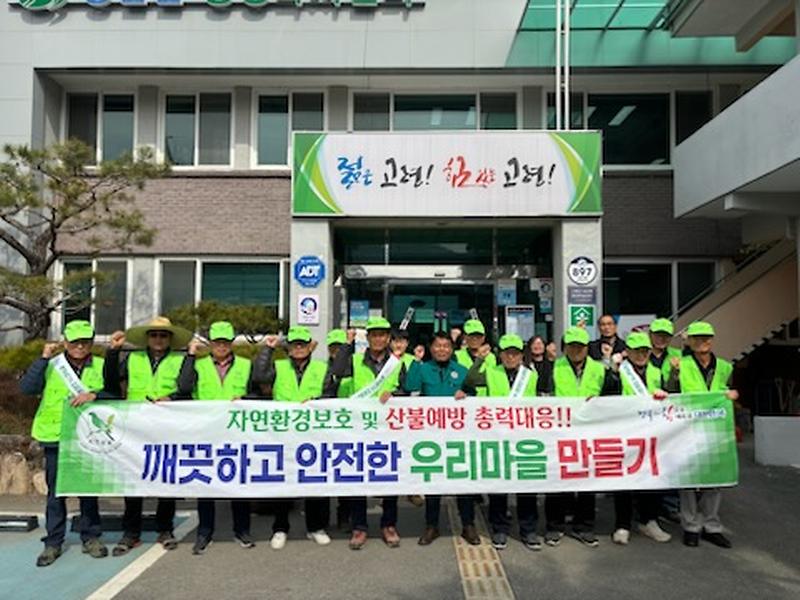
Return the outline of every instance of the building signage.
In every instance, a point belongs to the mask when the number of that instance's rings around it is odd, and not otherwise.
[[[598,270],[596,263],[590,257],[581,256],[572,260],[568,266],[568,276],[571,281],[578,285],[583,286],[591,284],[597,276]]]
[[[298,306],[297,323],[301,325],[319,325],[320,321],[320,309],[319,295],[315,294],[307,294],[298,296]]]
[[[163,8],[178,8],[189,5],[206,5],[216,8],[225,8],[235,5],[242,5],[254,9],[277,7],[313,8],[328,7],[332,8],[349,7],[364,9],[372,9],[384,7],[402,7],[409,8],[425,5],[425,0],[9,0],[9,4],[16,4],[28,10],[46,10],[55,11],[67,6],[89,6],[95,8],[104,8],[115,5],[131,8],[145,8],[149,6],[155,6]]]
[[[325,263],[319,257],[313,256],[302,256],[294,263],[294,278],[303,288],[316,288],[325,279],[326,273]]]

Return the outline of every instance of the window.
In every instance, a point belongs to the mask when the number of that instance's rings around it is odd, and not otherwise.
[[[353,98],[353,131],[389,131],[390,127],[390,95],[386,93],[365,93],[363,94],[355,94]]]
[[[195,303],[195,283],[196,261],[162,261],[161,266],[161,306],[160,310],[162,314],[179,307]]]
[[[231,161],[231,95],[227,93],[202,93],[198,95],[167,95],[166,100],[165,131],[164,149],[167,161],[176,166],[209,165],[229,165]]]
[[[91,148],[92,154],[89,164],[94,165],[99,160],[113,160],[133,151],[134,141],[134,96],[130,94],[116,94],[100,95],[93,93],[69,93],[67,97],[67,118],[66,137],[81,140]],[[98,107],[101,107],[98,123]]]
[[[492,229],[411,229],[399,228],[389,230],[389,264],[476,264],[483,265],[492,264]]]
[[[497,265],[537,265],[537,276],[550,276],[552,269],[552,245],[550,229],[497,228],[496,233]]]
[[[480,95],[480,109],[481,113],[480,128],[488,130],[512,130],[517,129],[517,119],[516,96],[514,93],[484,93]]]
[[[597,94],[588,96],[588,129],[598,129],[603,131],[603,159],[606,164],[648,165],[669,164],[669,149],[670,112],[669,110],[669,94],[634,94],[630,95],[608,94]]]
[[[676,143],[680,144],[709,121],[712,116],[712,95],[710,91],[685,92],[678,91],[675,96],[676,128]]]
[[[126,324],[127,281],[128,266],[127,261],[100,260],[94,261],[76,260],[63,263],[64,278],[81,273],[85,274],[66,291],[68,295],[62,307],[62,319],[64,323],[78,319],[88,320],[92,322],[98,335],[109,335],[117,330],[125,330]],[[98,272],[98,284],[93,288],[92,272]]]
[[[605,311],[611,314],[634,315],[643,315],[654,314],[660,316],[669,316],[672,312],[672,263],[662,264],[605,264],[603,274]]]
[[[708,292],[715,281],[715,262],[678,262],[678,309],[684,310],[699,300]]]
[[[91,320],[91,307],[92,285],[90,274],[92,270],[92,265],[90,261],[64,262],[64,276],[66,280],[72,276],[77,280],[65,288],[65,300],[62,306],[62,315],[64,323],[74,320]]]
[[[367,228],[335,228],[334,233],[334,251],[337,262],[344,264],[356,264],[379,265],[387,264],[385,255],[386,233],[385,229]]]
[[[253,304],[279,307],[279,265],[275,264],[253,263],[214,263],[208,262],[203,264],[202,273],[202,300],[214,300],[230,304]]]
[[[259,96],[258,104],[257,133],[258,155],[257,160],[259,165],[283,165],[287,163],[289,136],[289,104],[287,96],[270,96]]]
[[[130,95],[103,95],[102,141],[102,160],[115,160],[133,151],[134,139],[134,97]]]
[[[97,94],[67,94],[67,138],[74,138],[82,141],[92,149],[92,158],[90,164],[95,164],[96,160],[97,140],[97,119],[98,101]]]
[[[460,130],[476,128],[476,98],[474,94],[468,95],[394,95],[394,129],[402,131],[415,130]]]
[[[583,112],[584,97],[584,93],[570,93],[570,111],[571,115],[570,124],[570,129],[584,129],[584,110]],[[556,105],[554,93],[547,93],[547,129],[556,129]],[[562,106],[562,111],[566,110],[566,106]],[[562,112],[562,119],[564,113]]]
[[[319,93],[294,93],[292,96],[292,131],[322,131],[324,127],[323,100],[323,94]]]

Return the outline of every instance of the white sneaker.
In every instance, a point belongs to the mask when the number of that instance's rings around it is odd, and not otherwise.
[[[273,550],[280,550],[284,548],[286,544],[287,540],[287,534],[284,532],[275,532],[270,541],[270,545]]]
[[[331,540],[329,536],[324,529],[321,529],[316,531],[310,532],[307,533],[307,538],[314,541],[319,545],[324,546],[330,544]]]
[[[613,533],[612,537],[612,541],[617,544],[624,545],[628,545],[630,537],[630,531],[626,529],[620,528]]]
[[[664,543],[671,541],[671,535],[661,528],[656,520],[651,520],[646,524],[639,524],[638,529],[639,533],[654,540],[655,542]]]

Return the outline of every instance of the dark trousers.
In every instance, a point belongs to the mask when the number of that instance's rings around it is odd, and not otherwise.
[[[314,497],[305,499],[305,522],[307,531],[312,532],[327,528],[329,523],[330,515],[330,498],[324,498]],[[273,524],[273,533],[280,532],[288,533],[290,528],[289,514],[294,502],[285,500],[280,500],[275,502],[274,507],[275,518]]]
[[[58,457],[58,445],[48,445],[44,447],[45,459],[45,473],[48,492],[46,506],[46,536],[41,539],[46,545],[58,547],[64,543],[67,517],[66,497],[56,497],[56,481]],[[80,497],[80,519],[79,523],[80,537],[83,542],[93,538],[98,538],[102,534],[98,502],[97,497]]]
[[[462,527],[473,526],[475,518],[474,498],[470,495],[458,495],[456,499],[459,514],[461,521]],[[425,516],[426,526],[431,527],[438,528],[439,526],[441,507],[441,496],[435,495],[426,495],[425,500]]]
[[[367,497],[355,497],[351,499],[351,515],[353,530],[368,531],[367,518]],[[398,497],[394,496],[392,497],[382,497],[382,507],[383,511],[380,521],[380,528],[396,526],[398,515]]]
[[[142,520],[143,502],[144,498],[140,497],[125,497],[125,508],[122,520],[123,533],[133,538],[139,538],[142,530]],[[156,511],[156,528],[158,532],[172,532],[174,527],[174,520],[176,509],[176,501],[173,499],[158,499]]]
[[[517,514],[520,530],[520,535],[524,536],[536,533],[538,521],[537,495],[533,494],[517,494]],[[504,494],[500,495],[490,494],[489,499],[489,521],[492,533],[503,533],[507,535],[511,533],[511,521],[508,514],[508,495]]]
[[[565,517],[569,512],[573,515],[572,529],[576,531],[593,531],[595,518],[595,494],[586,492],[574,493],[568,492],[549,494],[545,495],[545,506],[548,531],[557,531],[564,532],[566,528]]]
[[[625,529],[630,530],[632,526],[634,502],[636,503],[639,515],[639,522],[646,523],[657,518],[662,498],[660,493],[656,492],[639,492],[622,491],[614,493],[615,521],[615,529]]]
[[[197,530],[197,537],[209,537],[213,536],[215,525],[215,500],[207,499],[198,499],[197,504],[198,518],[199,522]],[[233,519],[233,530],[235,534],[250,534],[250,502],[246,500],[230,500]]]

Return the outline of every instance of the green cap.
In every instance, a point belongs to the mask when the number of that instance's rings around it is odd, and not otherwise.
[[[370,317],[367,322],[366,329],[367,331],[376,330],[391,330],[391,325],[389,321],[382,317]]]
[[[626,340],[626,344],[628,348],[633,349],[637,349],[646,348],[651,349],[652,345],[648,335],[643,332],[631,332],[628,336]]]
[[[652,333],[664,333],[670,335],[674,335],[674,328],[673,323],[668,319],[664,318],[660,318],[652,321],[649,327],[649,331]]]
[[[220,339],[229,341],[233,341],[235,337],[235,334],[233,326],[230,322],[224,321],[218,321],[211,324],[209,331],[209,340],[218,340]]]
[[[347,336],[346,332],[342,329],[334,329],[329,331],[326,338],[326,345],[330,346],[334,344],[347,344]]]
[[[287,333],[287,342],[291,343],[294,342],[301,342],[310,343],[312,339],[311,333],[307,327],[301,326],[294,326],[290,327]]]
[[[501,351],[506,350],[512,348],[522,351],[524,347],[524,343],[521,337],[515,334],[504,334],[499,340],[498,345]]]
[[[715,331],[713,327],[710,323],[699,321],[697,321],[690,324],[686,330],[687,336],[715,336]]]
[[[589,334],[587,330],[581,327],[574,326],[569,328],[565,331],[563,340],[565,344],[576,343],[584,345],[589,345]]]
[[[65,339],[69,342],[71,342],[82,339],[93,339],[95,335],[94,329],[89,321],[83,320],[73,320],[66,324],[63,332]]]
[[[464,331],[465,335],[469,335],[476,334],[485,335],[485,328],[483,324],[480,320],[474,319],[469,319],[464,324]]]

